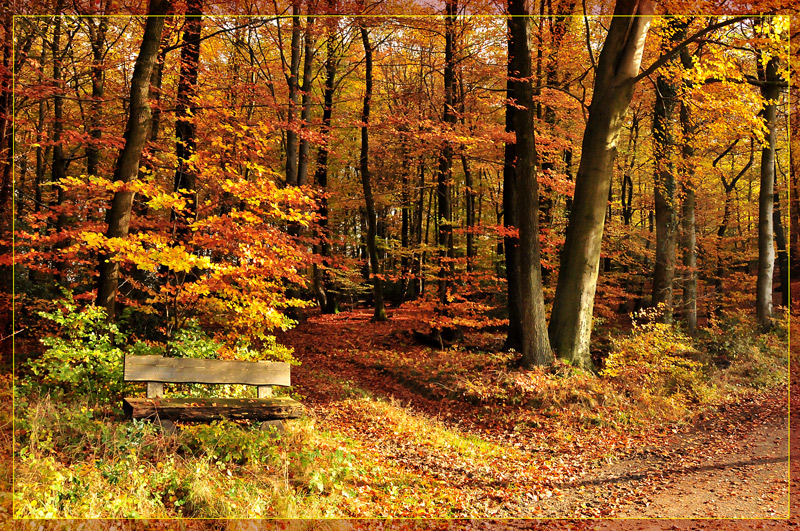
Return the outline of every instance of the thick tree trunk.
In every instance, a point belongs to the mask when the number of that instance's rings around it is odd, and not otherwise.
[[[764,331],[772,327],[773,307],[772,293],[775,257],[774,242],[774,198],[777,101],[780,96],[778,69],[778,57],[773,57],[761,71],[760,76],[764,83],[760,92],[765,101],[762,113],[762,118],[768,131],[767,146],[762,149],[760,175],[758,242],[758,268],[756,292],[756,310],[759,327]]]
[[[360,27],[361,37],[365,53],[366,70],[365,75],[365,93],[363,101],[361,137],[360,171],[365,200],[367,223],[366,243],[368,254],[373,287],[374,309],[373,320],[378,321],[387,321],[387,316],[385,310],[383,296],[383,284],[376,240],[377,232],[377,220],[374,200],[371,187],[371,179],[369,169],[369,126],[370,108],[373,89],[373,52],[366,27]]]
[[[175,130],[176,138],[175,149],[177,160],[177,166],[174,178],[174,191],[180,193],[187,204],[182,213],[173,212],[173,220],[177,223],[176,235],[181,241],[190,235],[188,225],[193,222],[197,212],[196,197],[196,169],[190,160],[196,151],[196,133],[195,120],[196,108],[193,100],[196,96],[199,70],[200,40],[202,25],[202,0],[189,0],[186,7],[184,31],[182,39],[181,59],[177,95]]]
[[[151,0],[148,10],[148,15],[140,51],[136,61],[131,82],[130,111],[125,133],[125,144],[121,151],[116,163],[113,180],[128,183],[136,177],[143,149],[148,133],[151,111],[147,101],[150,76],[156,60],[164,23],[164,16],[167,12],[170,4],[169,0]],[[119,264],[108,253],[101,253],[99,257],[99,271],[97,305],[105,308],[109,319],[114,319],[118,284]],[[110,238],[126,238],[128,233],[134,193],[124,188],[115,193],[106,217],[108,225],[106,236]]]
[[[548,337],[542,285],[539,232],[539,202],[536,169],[536,149],[534,133],[534,116],[535,112],[531,82],[531,56],[528,40],[529,10],[526,0],[509,0],[508,7],[508,104],[506,110],[506,130],[515,134],[515,143],[506,143],[504,183],[511,185],[504,189],[504,204],[512,205],[519,236],[513,243],[516,248],[513,254],[515,263],[509,264],[509,246],[507,250],[507,269],[513,269],[517,274],[508,278],[509,300],[519,305],[516,311],[518,321],[510,321],[508,342],[517,341],[522,355],[521,363],[525,367],[548,364],[553,358]]]
[[[653,6],[651,0],[619,0],[616,6],[615,13],[598,62],[594,91],[582,144],[582,156],[575,182],[576,186],[560,264],[558,281],[549,330],[551,343],[558,356],[582,367],[592,367],[589,349],[594,298],[596,287],[607,197],[613,173],[613,164],[620,130],[633,94],[634,79],[638,73]]]
[[[656,94],[653,127],[655,169],[654,197],[656,224],[656,245],[652,300],[653,305],[663,305],[662,322],[672,323],[674,291],[674,283],[678,221],[677,210],[676,185],[674,173],[673,148],[676,144],[672,134],[675,112],[677,88],[663,76],[658,76],[656,83]]]

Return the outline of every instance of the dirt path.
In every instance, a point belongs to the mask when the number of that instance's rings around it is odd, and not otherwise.
[[[617,517],[628,518],[786,518],[788,505],[786,392],[761,397],[756,401],[734,404],[683,432],[654,434],[644,446],[614,449],[617,459],[601,464],[587,457],[585,449],[603,445],[603,430],[587,430],[578,441],[556,440],[546,426],[521,438],[492,408],[432,397],[409,381],[400,381],[368,363],[360,363],[340,352],[380,349],[407,351],[420,348],[409,341],[411,331],[419,327],[423,316],[413,310],[398,310],[388,323],[371,323],[368,310],[313,317],[278,339],[294,347],[303,364],[293,371],[293,379],[322,426],[352,438],[371,458],[417,480],[438,495],[426,507],[414,507],[393,516],[535,518]],[[418,417],[488,447],[479,459],[468,450],[414,431],[413,419]],[[398,420],[369,401],[359,400],[359,393],[390,399],[407,419]]]
[[[590,471],[581,480],[565,486],[566,497],[549,511],[553,516],[566,514],[579,515],[584,506],[589,508],[609,504],[616,508],[608,516],[620,518],[731,518],[766,519],[787,517],[789,505],[788,446],[788,427],[786,419],[770,417],[761,422],[752,422],[742,425],[740,434],[722,437],[712,432],[696,432],[675,438],[664,447],[644,449],[633,456],[607,467]]]

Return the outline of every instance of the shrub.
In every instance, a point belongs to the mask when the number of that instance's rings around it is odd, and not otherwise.
[[[92,305],[78,310],[73,298],[69,295],[57,303],[57,308],[52,312],[40,312],[41,316],[60,325],[61,336],[44,337],[40,340],[47,348],[41,357],[28,361],[27,366],[31,374],[21,380],[23,390],[30,390],[35,387],[56,388],[73,397],[95,397],[99,400],[109,401],[120,397],[125,385],[122,381],[123,361],[123,352],[119,345],[124,345],[126,337],[114,323],[107,322],[104,309]]]
[[[704,375],[706,365],[695,359],[698,354],[690,338],[671,325],[654,322],[643,324],[635,323],[630,335],[612,340],[612,347],[601,375],[617,380],[631,395],[643,397],[659,396],[700,401],[709,393]]]
[[[214,461],[230,462],[241,465],[251,463],[268,463],[274,458],[275,436],[267,431],[262,431],[256,427],[241,427],[234,422],[224,420],[213,422],[207,425],[193,425],[184,427],[181,434],[182,444],[182,449],[198,456],[205,455]]]

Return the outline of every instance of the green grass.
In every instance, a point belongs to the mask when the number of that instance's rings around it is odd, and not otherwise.
[[[318,517],[342,516],[337,486],[350,475],[351,454],[337,449],[308,419],[288,422],[286,434],[280,437],[252,426],[227,422],[187,427],[174,435],[164,435],[148,422],[122,421],[114,417],[96,418],[92,407],[70,402],[55,403],[46,396],[30,401],[26,410],[30,413],[21,422],[20,450],[16,458],[15,518],[77,517],[82,518],[144,518],[189,517],[197,518]]]

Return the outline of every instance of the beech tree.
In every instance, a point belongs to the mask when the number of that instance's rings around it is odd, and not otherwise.
[[[508,284],[509,318],[508,347],[518,349],[522,354],[522,366],[544,365],[553,360],[548,337],[541,274],[539,230],[539,196],[536,169],[537,155],[534,134],[534,118],[535,112],[531,79],[531,56],[528,41],[529,9],[527,0],[510,0],[508,4],[508,69],[506,117],[506,130],[515,135],[515,142],[506,143],[504,165],[504,200],[506,225],[518,228],[518,238],[509,237],[506,241],[506,265]]]
[[[758,80],[761,86],[761,92],[764,102],[762,116],[767,132],[766,140],[761,152],[760,173],[758,239],[758,270],[756,292],[756,307],[759,326],[764,330],[771,328],[774,310],[772,297],[773,289],[773,276],[775,260],[774,237],[774,217],[776,121],[777,104],[782,86],[778,75],[779,57],[772,57],[764,64],[760,62],[758,70]]]
[[[501,329],[514,362],[527,367],[549,363],[554,355],[588,369],[593,315],[609,322],[625,321],[628,312],[660,300],[691,331],[734,309],[743,311],[774,296],[778,282],[758,283],[759,195],[771,200],[772,232],[779,268],[787,206],[774,193],[786,187],[784,109],[777,98],[773,127],[765,111],[773,101],[766,90],[785,83],[783,70],[768,73],[769,57],[787,63],[776,21],[768,31],[749,17],[664,19],[649,30],[652,1],[619,0],[613,17],[570,17],[578,3],[509,1],[499,17],[470,17],[474,4],[443,2],[440,17],[381,17],[397,4],[320,4],[291,0],[273,5],[270,15],[239,21],[218,15],[214,0],[193,0],[177,5],[155,41],[151,20],[141,44],[127,31],[143,19],[100,17],[103,8],[61,3],[65,15],[23,22],[5,64],[19,64],[13,160],[7,126],[2,154],[18,172],[2,192],[17,199],[17,285],[39,301],[65,287],[116,312],[117,299],[160,334],[169,335],[195,317],[234,341],[234,329],[257,343],[274,327],[287,327],[310,314],[300,309],[316,305],[325,313],[374,302],[376,320],[386,318],[385,304],[413,301],[428,317],[419,325],[427,343],[440,348],[460,339],[469,328]],[[757,71],[757,47],[767,59]],[[151,11],[172,13],[154,0]],[[323,18],[321,9],[345,15]]]
[[[131,83],[129,114],[125,134],[125,144],[118,157],[114,172],[114,180],[127,184],[134,180],[138,174],[142,151],[149,131],[151,116],[151,109],[147,100],[149,92],[149,81],[155,64],[166,15],[170,6],[169,0],[151,0],[139,54],[137,58]],[[119,272],[119,264],[110,252],[102,252],[99,258],[97,304],[105,308],[109,319],[114,319],[115,314]],[[132,204],[135,192],[124,188],[114,193],[111,206],[106,216],[107,229],[106,238],[125,238],[129,230]]]
[[[582,145],[582,157],[575,180],[575,192],[560,263],[559,275],[549,327],[551,346],[558,356],[580,367],[591,367],[592,363],[589,353],[589,343],[592,326],[592,314],[598,271],[602,236],[614,157],[624,116],[632,97],[654,5],[648,0],[619,0],[616,5],[613,18],[598,61],[592,99]]]
[[[377,231],[377,219],[371,181],[369,162],[369,131],[370,111],[373,92],[373,48],[370,42],[368,29],[360,22],[359,28],[365,55],[365,88],[361,118],[361,137],[360,172],[366,209],[367,225],[366,243],[369,256],[369,264],[371,276],[374,310],[373,320],[378,321],[385,321],[387,317],[384,304],[383,293],[383,281],[376,241]]]

